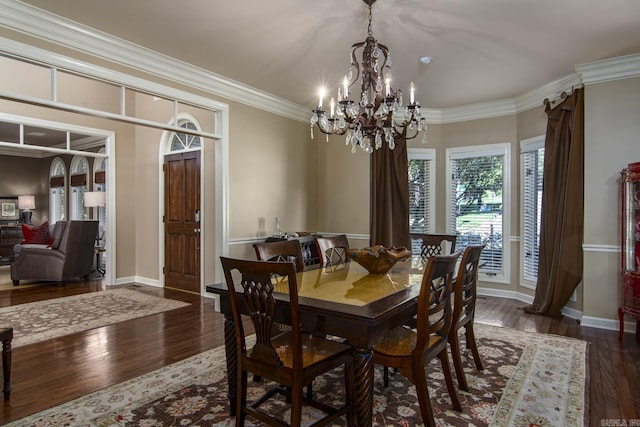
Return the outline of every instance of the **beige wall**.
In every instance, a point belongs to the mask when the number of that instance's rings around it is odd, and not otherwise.
[[[640,105],[640,78],[627,79],[590,85],[585,88],[585,251],[583,311],[585,316],[598,318],[613,319],[612,326],[616,326],[617,310],[620,299],[620,231],[619,172],[629,163],[640,161],[640,123],[639,119]]]

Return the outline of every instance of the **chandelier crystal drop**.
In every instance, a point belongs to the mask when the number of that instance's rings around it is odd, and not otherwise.
[[[313,127],[317,126],[320,131],[325,134],[328,142],[328,134],[345,135],[345,143],[352,146],[351,150],[354,154],[358,146],[367,153],[380,149],[384,140],[392,151],[395,147],[395,136],[400,135],[407,139],[412,139],[423,133],[422,143],[426,143],[426,121],[421,115],[420,106],[415,97],[415,88],[411,82],[409,104],[403,105],[402,91],[391,89],[391,61],[388,47],[377,42],[372,33],[372,5],[377,0],[362,0],[369,6],[368,35],[365,41],[353,44],[350,53],[351,63],[342,84],[337,91],[337,104],[333,96],[329,101],[329,113],[323,109],[324,89],[320,90],[319,102],[317,108],[313,109],[310,121],[312,140],[314,136]],[[353,92],[352,88],[360,78],[360,97],[351,99]],[[358,63],[358,55],[362,59]]]

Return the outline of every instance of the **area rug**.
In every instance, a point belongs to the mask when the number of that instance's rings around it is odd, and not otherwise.
[[[429,364],[429,389],[437,425],[448,426],[588,426],[585,416],[589,412],[586,407],[587,345],[585,341],[477,324],[476,331],[479,348],[485,367],[483,371],[476,370],[471,356],[466,349],[463,359],[470,392],[458,392],[464,413],[453,412],[438,361]],[[158,370],[14,422],[11,426],[57,426],[61,425],[104,426],[134,425],[139,426],[232,426],[236,420],[230,416],[227,392],[225,354],[222,346]],[[382,370],[376,366],[373,415],[373,426],[410,426],[423,424],[414,387],[400,374],[391,374],[389,388],[382,388]],[[342,371],[336,370],[316,379],[314,383],[314,397],[331,405],[343,396]],[[249,381],[248,399],[254,399],[263,388],[273,384]],[[282,401],[271,405],[270,411],[289,417]],[[309,425],[318,414],[305,408],[303,418],[304,425]],[[245,426],[263,425],[248,416]],[[345,419],[335,425],[345,425]]]
[[[171,310],[189,305],[183,302],[150,295],[130,289],[121,288],[106,291],[96,292],[29,303],[0,308],[0,324],[10,326],[14,328],[13,348],[119,322]]]

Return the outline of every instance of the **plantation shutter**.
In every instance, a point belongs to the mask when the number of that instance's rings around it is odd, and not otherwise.
[[[432,152],[425,152],[425,150],[415,151],[409,151],[409,221],[410,233],[433,233],[433,229],[434,216],[432,212],[433,183],[433,169],[434,155]]]
[[[451,205],[450,232],[457,235],[456,250],[464,251],[467,246],[485,244],[480,261],[481,271],[489,275],[503,275],[503,218],[502,211],[504,150],[485,150],[481,152],[476,151],[452,153],[449,157],[451,176],[450,185]]]
[[[522,180],[523,184],[522,193],[523,214],[522,223],[523,221],[522,242],[523,252],[522,256],[523,278],[529,281],[537,282],[538,273],[539,251],[539,241],[542,195],[543,177],[544,147],[544,141],[539,143],[523,144],[522,149]]]

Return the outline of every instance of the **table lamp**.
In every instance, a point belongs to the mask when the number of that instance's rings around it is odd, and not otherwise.
[[[18,206],[21,211],[22,209],[21,217],[21,221],[25,224],[31,224],[31,220],[32,214],[31,210],[35,208],[35,196],[31,195],[19,195],[18,198]]]

